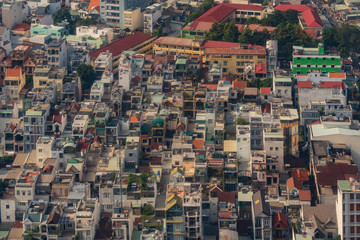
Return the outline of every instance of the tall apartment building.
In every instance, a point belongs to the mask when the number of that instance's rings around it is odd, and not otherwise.
[[[326,55],[324,50],[324,46],[321,42],[317,48],[306,48],[297,46],[293,46],[293,55],[292,68],[293,74],[307,74],[310,72],[328,73],[331,72],[341,72],[341,59],[339,55]]]
[[[141,8],[138,7],[134,8],[136,7],[125,10],[124,15],[124,28],[128,28],[132,31],[139,29],[141,29],[143,25],[143,15],[141,11]]]
[[[22,23],[24,17],[22,13],[22,1],[11,1],[7,2],[3,2],[2,11],[2,24],[6,26],[11,29],[12,29],[16,26]]]
[[[161,5],[162,4],[156,3],[146,8],[144,12],[143,11],[144,17],[144,32],[147,33],[152,33],[154,29],[154,23],[158,21],[158,19],[162,16]]]
[[[42,105],[38,105],[33,107],[26,111],[24,118],[24,152],[28,152],[36,147],[36,143],[39,137],[41,137],[45,135],[45,126],[46,120],[49,115],[50,111],[50,104],[44,104]]]
[[[336,209],[338,229],[338,233],[343,240],[360,239],[360,215],[357,214],[360,210],[360,183],[354,179],[349,180],[338,180],[337,187],[338,191],[337,192]]]
[[[139,7],[143,9],[149,5],[149,0],[105,0],[100,2],[100,15],[101,19],[109,25],[114,27],[123,29],[124,27],[124,11],[130,8]]]

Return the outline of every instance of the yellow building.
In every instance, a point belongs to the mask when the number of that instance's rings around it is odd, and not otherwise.
[[[142,15],[141,8],[131,8],[124,11],[124,28],[128,28],[132,31],[136,30],[137,29],[141,29],[143,24],[143,20],[142,22],[143,17]]]
[[[189,55],[201,55],[203,63],[206,67],[210,67],[211,64],[220,64],[222,67],[224,76],[225,75],[229,74],[240,75],[245,71],[246,67],[250,65],[255,69],[255,64],[262,63],[266,65],[266,47],[254,45],[225,42],[205,40],[202,38],[197,38],[191,39],[171,37],[161,37],[153,42],[153,51],[158,52],[162,51],[171,54],[177,54],[179,53]]]
[[[222,70],[224,75],[231,74],[237,75],[241,75],[246,71],[247,66],[251,66],[254,70],[257,63],[262,63],[266,65],[266,51],[264,47],[260,46],[250,46],[246,44],[241,46],[237,48],[210,48],[206,49],[203,57],[203,61],[206,67],[208,67],[212,64],[216,63],[222,65]]]
[[[58,92],[61,92],[63,84],[63,80],[65,76],[66,72],[66,68],[53,68],[46,66],[37,66],[34,71],[33,78],[33,84],[34,88],[41,88],[39,89],[45,88],[51,82],[55,82],[57,89]]]
[[[25,86],[26,80],[25,74],[20,67],[16,66],[15,68],[10,68],[6,69],[6,75],[4,81],[4,89],[5,95],[6,93],[9,98],[9,100],[19,100],[19,94],[23,87]]]
[[[299,140],[299,118],[298,113],[296,109],[281,109],[280,118],[280,124],[284,134],[284,152],[285,156],[291,156],[298,157],[299,155],[299,144],[298,146]]]

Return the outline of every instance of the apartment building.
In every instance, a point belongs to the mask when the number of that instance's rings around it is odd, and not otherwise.
[[[36,66],[33,75],[33,82],[34,88],[38,88],[43,89],[47,87],[50,83],[55,83],[57,92],[61,92],[63,88],[63,82],[66,72],[66,68],[58,68],[41,65],[37,65],[39,66]]]
[[[10,99],[11,100],[19,100],[19,96],[20,92],[23,88],[25,85],[26,81],[25,74],[22,70],[21,68],[16,66],[15,68],[7,68],[6,71],[6,75],[4,81],[4,92],[6,92]]]
[[[153,33],[154,27],[156,25],[154,25],[159,19],[162,15],[162,11],[161,7],[162,5],[158,3],[156,3],[152,5],[147,7],[146,8],[143,13],[143,17],[144,21],[143,25],[144,27],[144,32],[149,34]]]
[[[133,7],[135,8],[130,8],[125,10],[124,13],[124,28],[127,28],[133,31],[140,29],[142,29],[143,25],[143,14],[140,7]]]
[[[268,240],[272,239],[272,219],[271,210],[270,206],[268,202],[265,202],[265,197],[263,192],[262,191],[258,191],[253,194],[252,199],[252,215],[253,233],[254,239],[259,239]]]
[[[31,150],[36,148],[36,143],[38,139],[39,138],[45,135],[46,127],[46,120],[50,113],[50,104],[41,104],[43,105],[38,105],[31,108],[26,111],[24,118],[24,150],[25,152],[29,152]]]
[[[22,14],[23,6],[23,2],[21,1],[6,1],[3,3],[2,10],[2,23],[6,26],[11,30],[12,29],[16,26],[22,23],[25,16]]]
[[[304,75],[311,72],[326,73],[334,72],[338,73],[341,72],[341,60],[340,56],[336,54],[334,55],[329,55],[325,54],[324,46],[320,42],[318,48],[307,48],[296,46],[293,47],[292,70],[293,74],[300,74]]]
[[[63,39],[59,39],[61,40],[54,40],[49,43],[46,47],[48,54],[48,65],[53,67],[58,68],[68,67],[68,48],[67,41]]]
[[[138,7],[142,9],[146,8],[149,4],[149,0],[105,0],[107,1],[100,2],[100,16],[102,20],[106,22],[106,24],[116,28],[124,29],[125,27],[125,23],[124,18],[125,14],[125,10],[132,8],[136,8]]]
[[[337,192],[336,209],[338,228],[338,234],[341,235],[344,240],[356,239],[360,237],[360,228],[359,224],[360,220],[360,215],[357,215],[357,213],[360,209],[360,184],[357,179],[353,178],[348,179],[350,180],[337,180]]]

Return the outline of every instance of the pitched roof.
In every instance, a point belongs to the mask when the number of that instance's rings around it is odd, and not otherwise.
[[[284,230],[289,228],[288,220],[287,219],[284,215],[279,212],[278,212],[273,216],[272,220],[273,224],[273,229],[280,230]]]
[[[329,75],[330,78],[341,78],[345,79],[346,77],[346,73],[344,73],[340,72],[342,73],[330,72]]]
[[[300,190],[298,191],[299,193],[299,199],[302,201],[311,201],[311,191],[309,190]]]
[[[271,93],[271,88],[269,87],[261,87],[260,90],[260,94],[263,95],[270,95]]]
[[[346,180],[346,176],[344,175],[351,174],[357,174],[358,170],[356,166],[355,165],[341,164],[343,163],[335,164],[331,163],[326,166],[317,166],[316,169],[317,180],[317,184],[321,186],[332,186],[336,187],[337,185],[337,181],[340,180]]]
[[[293,4],[295,5],[289,4],[281,4],[277,6],[276,5],[275,9],[280,11],[295,10],[301,13],[302,17],[303,18],[306,25],[306,27],[310,27],[319,28],[323,26],[323,24],[319,16],[314,8],[310,6],[302,4]]]
[[[235,204],[236,202],[236,196],[234,192],[219,192],[218,195],[218,200],[219,204],[221,202],[225,202]]]
[[[92,9],[100,6],[100,0],[91,0],[87,9],[89,10],[93,10]]]
[[[216,84],[202,84],[202,86],[206,86],[207,87],[211,90],[217,89],[218,85]]]
[[[269,216],[271,215],[270,207],[269,203],[265,202],[265,198],[264,194],[265,193],[260,190],[253,194],[252,198],[254,213],[255,216],[259,216],[262,212],[263,213]]]
[[[238,79],[237,79],[233,81],[233,87],[234,89],[238,89],[239,91],[244,90],[247,86],[247,81],[242,81]]]
[[[298,88],[311,88],[312,86],[312,82],[310,81],[299,81],[297,82]]]
[[[15,31],[26,31],[30,29],[31,27],[31,25],[26,23],[22,23],[18,25],[12,30]]]
[[[7,68],[6,71],[6,76],[5,78],[9,80],[14,79],[14,80],[20,78],[21,76],[21,68],[16,66],[15,68]]]
[[[266,66],[264,63],[261,62],[255,65],[255,73],[258,74],[266,74],[267,71]]]
[[[299,181],[303,183],[304,182],[310,181],[309,180],[309,176],[307,171],[305,170],[299,169],[295,169],[290,171],[290,175]]]
[[[100,54],[100,53],[108,51],[111,52],[113,57],[119,54],[124,51],[129,49],[143,42],[152,38],[152,36],[141,32],[134,32],[136,33],[127,36],[123,38],[117,40],[95,51],[91,53],[90,54],[91,58],[97,58]]]
[[[139,117],[135,114],[130,118],[130,122],[139,122],[140,121]]]
[[[294,188],[299,189],[297,190],[302,189],[303,189],[303,187],[302,183],[293,177],[289,177],[291,178],[287,179],[287,183],[288,191],[289,191]]]
[[[322,82],[321,83],[321,87],[324,88],[341,88],[343,87],[343,83],[341,82],[334,82],[324,81]]]

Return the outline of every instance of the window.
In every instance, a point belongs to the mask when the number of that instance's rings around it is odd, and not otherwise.
[[[355,209],[354,204],[350,204],[350,210],[353,211]]]
[[[277,147],[275,147],[275,150],[278,151],[280,149]]]
[[[133,155],[133,153],[129,153],[129,157],[132,157]]]
[[[104,193],[103,196],[103,198],[109,198],[110,196],[110,194],[108,193]]]
[[[20,195],[20,191],[18,189],[17,191],[17,195]]]
[[[356,227],[352,226],[350,228],[350,233],[355,233],[355,228]]]
[[[227,61],[222,62],[224,63],[224,66],[227,66]]]
[[[26,192],[24,191],[23,190],[22,195],[25,196]]]
[[[273,150],[273,147],[270,147],[270,150]]]
[[[354,215],[350,215],[350,222],[354,222]]]
[[[9,209],[10,208],[9,204],[6,204],[6,209]]]
[[[356,215],[356,222],[360,222],[360,215]]]
[[[31,191],[29,189],[28,193],[29,197],[31,195]]]
[[[307,57],[307,60],[311,60],[311,58],[309,57]]]
[[[175,224],[175,230],[180,230],[181,229],[180,224]]]
[[[354,194],[350,194],[350,199],[354,199]]]
[[[41,153],[42,151],[42,149],[38,149],[38,152]]]
[[[268,220],[264,220],[264,226],[267,227],[270,225],[270,221]]]
[[[8,216],[7,214],[6,219],[9,220],[10,218],[9,214]]]
[[[360,226],[357,226],[356,229],[357,233],[360,233]]]
[[[333,233],[332,232],[328,232],[328,239],[332,239],[333,237]]]
[[[360,204],[356,204],[356,210],[359,211],[360,211]]]

